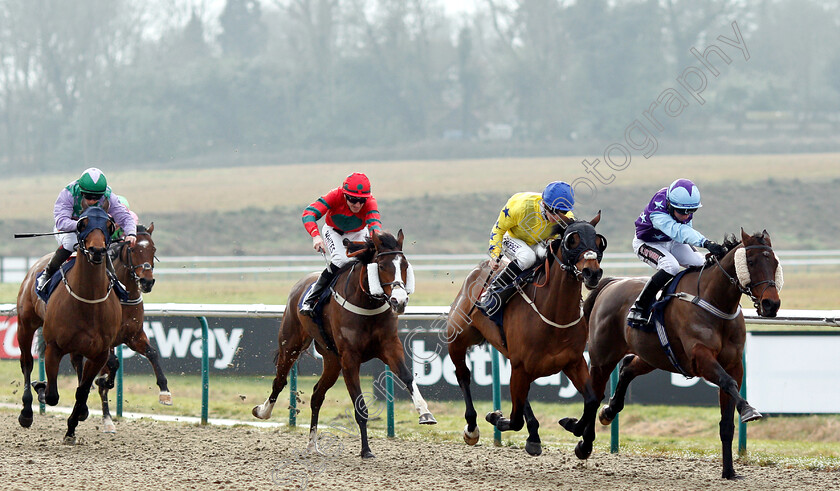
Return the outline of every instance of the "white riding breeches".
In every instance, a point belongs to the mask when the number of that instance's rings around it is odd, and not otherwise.
[[[512,261],[515,261],[518,266],[523,270],[531,267],[539,260],[544,259],[546,254],[546,248],[544,244],[538,243],[532,246],[521,240],[513,237],[506,233],[503,238],[502,242],[504,254]]]
[[[72,252],[74,251],[78,243],[78,239],[75,233],[69,232],[71,233],[66,233],[54,235],[57,242],[66,250]],[[59,230],[54,227],[54,232],[59,232]]]
[[[358,231],[340,234],[333,228],[328,225],[324,224],[321,231],[330,261],[335,266],[340,268],[351,261],[347,256],[347,249],[343,242],[344,238],[352,242],[359,242],[363,241],[369,236],[369,232],[366,227]]]
[[[664,270],[673,275],[676,275],[680,271],[680,267],[701,266],[705,263],[705,256],[698,252],[690,245],[673,241],[661,242],[645,242],[635,237],[632,244],[634,252],[642,261],[656,269]]]

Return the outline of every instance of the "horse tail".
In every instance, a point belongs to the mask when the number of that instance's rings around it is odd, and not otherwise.
[[[592,290],[585,300],[583,306],[584,317],[588,322],[597,297],[600,292],[609,284],[619,279],[620,278],[609,277],[605,277],[607,278],[602,278],[596,288]]]

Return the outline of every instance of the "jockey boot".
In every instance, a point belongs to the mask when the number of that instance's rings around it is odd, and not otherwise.
[[[314,316],[314,309],[323,291],[329,286],[336,274],[337,268],[331,263],[321,274],[303,301],[299,313],[312,317]]]
[[[43,293],[50,280],[53,275],[70,256],[71,256],[72,252],[67,250],[63,247],[59,247],[53,255],[46,268],[44,273],[38,279],[36,286],[36,290]]]
[[[649,323],[650,311],[652,305],[658,291],[664,287],[674,276],[664,270],[658,270],[648,281],[639,295],[634,304],[630,309],[627,319],[629,325],[633,327],[643,327]]]
[[[495,314],[511,297],[516,292],[516,288],[512,285],[517,276],[522,273],[522,269],[517,265],[515,261],[512,261],[493,279],[479,299],[478,304],[489,317]]]

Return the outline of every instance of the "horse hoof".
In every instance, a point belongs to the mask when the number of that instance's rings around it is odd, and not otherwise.
[[[473,432],[469,432],[468,425],[464,427],[463,438],[466,444],[473,446],[477,444],[479,440],[480,436],[480,432],[478,426]]]
[[[503,414],[500,409],[486,414],[485,419],[487,422],[495,426],[498,421],[503,418]]]
[[[746,406],[744,410],[742,411],[740,419],[740,423],[745,423],[758,420],[764,417],[756,410],[750,406]]]
[[[419,424],[424,425],[432,425],[437,424],[437,422],[431,413],[425,413],[419,416]]]
[[[173,405],[172,396],[170,392],[166,391],[167,392],[161,392],[159,395],[159,403],[166,406],[171,406]]]
[[[569,417],[560,419],[557,423],[567,431],[573,433],[578,421],[576,418],[567,418]]]
[[[575,456],[581,460],[585,460],[588,459],[592,452],[592,443],[587,443],[583,441],[579,441],[575,448]]]
[[[109,418],[103,421],[103,433],[110,434],[114,434],[116,433],[116,429],[115,425],[112,420]]]
[[[525,450],[529,455],[533,456],[537,456],[541,455],[542,451],[541,444],[540,442],[536,442],[526,441]]]
[[[30,414],[29,416],[25,416],[21,414],[18,419],[21,426],[25,428],[30,428],[33,423],[34,419],[32,415]]]
[[[603,406],[599,413],[599,422],[603,425],[610,425],[614,418],[608,418],[606,414],[608,407],[606,404],[605,406]]]
[[[63,442],[64,445],[69,445],[71,446],[76,444],[76,437],[74,436],[65,436]]]
[[[375,458],[375,455],[369,450],[363,450],[361,453],[361,458],[364,459],[371,459]]]

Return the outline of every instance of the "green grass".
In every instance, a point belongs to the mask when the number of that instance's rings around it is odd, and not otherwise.
[[[640,455],[720,459],[720,446],[718,435],[719,410],[715,407],[644,406],[630,404],[620,415],[621,451]],[[812,415],[808,416],[770,417],[748,425],[748,455],[740,461],[756,465],[788,466],[811,469],[840,470],[840,415]],[[175,404],[169,407],[158,405],[154,377],[150,373],[125,377],[124,412],[201,416],[201,381],[199,376],[172,374],[169,378]],[[411,401],[400,399],[395,402],[395,429],[397,438],[450,443],[463,446],[462,433],[464,425],[462,401],[427,401],[439,424],[420,427]],[[269,393],[273,376],[224,376],[211,378],[209,417],[256,421],[251,414],[252,407],[263,402]],[[571,453],[578,440],[555,423],[560,417],[581,415],[582,404],[533,402],[532,407],[541,423],[540,432],[544,447]],[[332,432],[355,432],[351,403],[343,383],[340,379],[327,395],[320,417],[321,428],[332,427]],[[0,402],[20,404],[20,370],[17,361],[1,361],[0,366]],[[368,429],[374,438],[386,437],[386,415],[385,404],[372,398],[372,378],[363,378],[363,387],[371,416]],[[298,383],[298,428],[283,431],[307,432],[310,415],[309,403],[316,377],[300,377]],[[289,390],[287,386],[278,400],[271,421],[288,423]],[[76,378],[70,373],[60,376],[61,405],[69,407]],[[595,452],[609,452],[610,436],[609,427],[598,425]],[[526,436],[524,431],[503,434],[502,445],[523,448]],[[479,426],[484,444],[492,442],[492,429],[480,416]],[[489,401],[476,401],[479,416],[493,409]],[[91,393],[90,407],[99,407],[98,394]],[[111,409],[115,413],[116,391],[110,393]],[[509,413],[510,402],[503,401],[502,410]],[[14,410],[3,410],[12,416]]]

